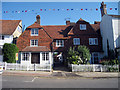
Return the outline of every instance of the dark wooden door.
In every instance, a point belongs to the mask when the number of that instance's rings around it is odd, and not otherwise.
[[[34,63],[39,64],[40,64],[40,54],[38,53],[32,53],[31,63],[34,64]]]

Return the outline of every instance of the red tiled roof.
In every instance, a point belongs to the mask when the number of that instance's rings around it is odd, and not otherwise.
[[[66,28],[70,26],[68,25],[51,25],[49,26],[42,26],[42,29],[43,27],[45,31],[54,39],[66,39],[68,37],[64,37],[65,33],[63,33],[66,29]]]
[[[31,52],[33,52],[46,51],[50,51],[50,49],[49,49],[45,46],[32,47],[28,46],[23,49],[21,50],[27,52],[33,51]]]
[[[0,28],[2,28],[2,31],[0,31],[0,34],[7,35],[12,35],[14,31],[15,31],[21,20],[0,20],[0,25],[1,23]]]
[[[27,27],[28,28],[41,28],[40,24],[39,24],[35,22],[35,23]]]
[[[90,24],[95,31],[99,30],[100,29],[100,25],[98,24]]]
[[[95,21],[94,24],[99,24],[100,26],[100,21]]]

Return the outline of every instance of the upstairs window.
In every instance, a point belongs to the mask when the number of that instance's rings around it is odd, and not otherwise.
[[[32,30],[31,28],[31,36],[38,36],[38,29],[37,28],[33,28]]]
[[[80,38],[73,38],[73,41],[74,45],[80,45]]]
[[[0,35],[0,40],[4,40],[4,36],[2,35]]]
[[[64,47],[64,40],[56,40],[56,47]]]
[[[30,46],[34,46],[32,47],[37,46],[38,46],[38,40],[31,40],[30,42]]]
[[[86,30],[86,24],[80,24],[80,30]]]
[[[98,45],[98,38],[89,38],[89,45]]]

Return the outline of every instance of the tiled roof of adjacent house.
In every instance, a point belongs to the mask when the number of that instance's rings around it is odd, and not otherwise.
[[[49,49],[45,46],[32,47],[28,46],[23,49],[22,50],[22,51],[29,52],[30,51],[35,52],[46,51],[50,51],[50,49]]]
[[[2,28],[2,31],[0,31],[0,34],[7,35],[12,35],[14,31],[15,31],[21,20],[0,20],[0,28]]]
[[[54,39],[66,39],[67,37],[66,38],[67,33],[67,31],[68,33],[71,28],[71,26],[67,25],[51,25],[49,26],[42,26],[42,29],[43,27],[45,31]]]

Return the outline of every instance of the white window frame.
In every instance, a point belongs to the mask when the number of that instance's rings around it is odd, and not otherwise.
[[[0,35],[0,40],[4,40],[5,38],[5,36],[4,35]]]
[[[80,24],[80,30],[86,30],[86,24]]]
[[[38,28],[32,28],[31,31],[31,36],[38,36],[39,33]],[[36,29],[38,33],[36,35]],[[33,34],[32,32],[33,30]]]
[[[89,45],[98,45],[98,39],[99,38],[89,38]],[[95,41],[96,39],[97,41],[97,42]]]
[[[50,58],[49,53],[50,52],[42,52],[42,61],[49,61]]]
[[[64,47],[64,40],[56,40],[56,47]]]
[[[32,39],[31,41],[30,39],[30,46],[33,47],[37,47],[38,45],[38,39]],[[34,40],[34,45],[31,45],[32,44],[32,40]],[[37,40],[37,45],[35,45],[35,40]]]
[[[73,38],[73,44],[76,45],[80,45],[80,38]]]
[[[29,61],[29,56],[30,56],[29,52],[23,52],[22,55],[22,61]]]

